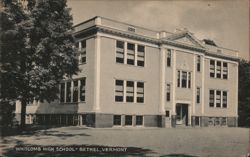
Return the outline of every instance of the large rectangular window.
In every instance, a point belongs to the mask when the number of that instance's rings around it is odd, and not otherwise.
[[[182,88],[187,88],[187,72],[182,72],[182,76],[181,74],[182,78],[181,80],[182,86]]]
[[[223,91],[223,106],[221,107],[226,108],[227,108],[227,91]]]
[[[197,56],[197,71],[200,72],[201,70],[201,57],[199,56]]]
[[[179,75],[181,75],[180,71],[178,71],[177,76],[177,87],[180,87],[180,80],[181,76]]]
[[[188,88],[191,88],[191,72],[188,72]]]
[[[219,61],[217,61],[216,66],[216,78],[221,78],[221,62]]]
[[[201,92],[199,87],[197,87],[196,92],[196,103],[199,104],[200,102],[200,100]]]
[[[134,65],[135,57],[135,44],[129,43],[127,45],[127,64]]]
[[[136,116],[136,125],[140,125],[138,126],[143,125],[143,116]]]
[[[191,72],[182,71],[178,70],[177,77],[177,87],[186,88],[191,88]]]
[[[66,85],[66,102],[71,102],[71,82],[67,82]]]
[[[134,82],[132,81],[127,81],[126,94],[126,101],[129,102],[134,102]]]
[[[73,83],[73,102],[78,102],[78,80],[74,80]]]
[[[221,107],[221,91],[217,90],[216,91],[216,107]]]
[[[79,54],[79,58],[78,61],[79,59],[79,64],[85,64],[86,62],[86,40],[82,40],[81,42],[80,40]]]
[[[85,94],[86,94],[85,90],[86,82],[86,78],[82,78],[81,80],[80,78],[80,92],[79,90],[80,94],[79,92],[80,96],[80,101],[85,101],[85,96],[86,98]]]
[[[142,66],[143,67],[144,66],[145,58],[145,47],[140,45],[138,45],[137,52],[137,66]]]
[[[137,103],[143,103],[144,101],[144,83],[142,82],[137,82]]]
[[[170,67],[171,65],[171,50],[169,48],[167,51],[167,67]]]
[[[214,99],[215,95],[214,90],[210,90],[209,93],[209,105],[210,107],[214,107]]]
[[[115,93],[115,101],[118,102],[123,102],[123,91],[124,86],[123,82],[124,84],[123,80],[116,80]]]
[[[121,63],[126,64],[139,66],[144,67],[145,65],[145,46],[137,44],[125,42],[126,41],[116,41],[116,61],[117,63]],[[126,55],[126,60],[125,58]]]
[[[132,115],[126,115],[125,118],[125,125],[132,125]]]
[[[166,100],[169,101],[170,101],[170,94],[171,88],[170,84],[167,84],[166,95]]]
[[[64,95],[66,95],[66,102],[69,103],[83,101],[85,101],[85,78],[80,78],[82,79],[78,79],[71,81],[67,81],[66,84],[66,91],[65,88],[65,83],[61,83],[60,100],[60,102],[64,102],[65,98]],[[72,96],[72,100],[71,98]]]
[[[113,125],[119,125],[120,127],[121,123],[121,115],[114,115],[113,118]]]
[[[116,41],[116,62],[119,63],[124,63],[124,42],[120,41]]]
[[[60,89],[60,102],[64,103],[65,101],[65,94],[64,96],[65,92],[65,83],[64,82],[60,84],[61,88]]]
[[[215,61],[214,60],[210,60],[210,77],[215,77]]]
[[[223,63],[223,79],[227,79],[228,77],[228,64],[224,62]]]

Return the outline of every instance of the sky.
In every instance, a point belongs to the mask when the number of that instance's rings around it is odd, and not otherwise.
[[[101,16],[134,25],[139,26],[158,31],[166,30],[164,31],[174,32],[176,28],[186,28],[191,32],[199,39],[205,39],[203,38],[214,40],[217,45],[227,48],[239,51],[239,57],[246,59],[250,59],[249,42],[249,0],[191,0],[187,1],[181,0],[126,0],[68,0],[68,7],[70,7],[74,25],[89,19],[95,16]]]

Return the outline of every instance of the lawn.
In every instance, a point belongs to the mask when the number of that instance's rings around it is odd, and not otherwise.
[[[245,157],[250,151],[250,130],[245,128],[116,128],[100,129],[80,127],[73,126],[71,127],[64,127],[39,130],[27,132],[20,135],[4,136],[1,141],[1,150],[2,156],[38,157],[57,156],[73,156],[77,157],[82,156],[162,156],[180,156],[195,157],[199,156],[206,157]],[[48,151],[16,151],[15,146],[27,146],[45,149]],[[71,149],[76,149],[73,151],[69,150]],[[47,149],[52,149],[52,151],[48,150]]]

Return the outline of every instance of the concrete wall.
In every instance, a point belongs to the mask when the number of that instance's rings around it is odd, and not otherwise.
[[[160,68],[159,61],[159,49],[147,46],[145,46],[145,67],[140,67],[131,65],[116,63],[116,50],[115,52],[116,44],[116,40],[111,38],[101,37],[101,61],[100,66],[101,70],[100,79],[101,84],[100,85],[100,109],[103,113],[126,114],[158,114],[159,106],[159,76],[160,76],[159,72]],[[144,81],[144,103],[137,103],[115,102],[115,79],[128,80],[140,81]],[[133,42],[136,43],[136,41]]]
[[[210,60],[211,59],[207,58],[205,60],[205,89],[204,93],[205,91],[204,99],[205,97],[204,110],[204,115],[207,116],[221,116],[232,117],[236,117],[238,116],[237,109],[238,105],[237,98],[238,89],[237,84],[238,67],[236,62],[232,63],[227,61],[228,65],[229,72],[228,73],[228,78],[227,80],[215,78],[210,78],[209,68]],[[209,107],[209,89],[215,89],[228,91],[227,102],[227,108],[215,108]],[[216,59],[220,61],[222,60]]]

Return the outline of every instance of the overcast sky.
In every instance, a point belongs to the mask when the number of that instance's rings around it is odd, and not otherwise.
[[[216,1],[202,0],[204,1],[194,0],[187,1],[177,0],[166,1],[160,0],[159,1],[153,0],[136,0],[132,1],[114,0],[93,0],[89,1],[85,0],[68,0],[68,6],[72,8],[71,13],[73,16],[73,20],[74,24],[82,22],[96,16],[101,16],[128,23],[134,25],[140,26],[154,30],[161,31],[159,30],[164,30],[172,32],[177,28],[186,28],[193,33],[197,38],[202,39],[206,38],[214,40],[217,45],[228,48],[238,50],[240,53],[240,57],[249,58],[249,0],[222,0]]]

